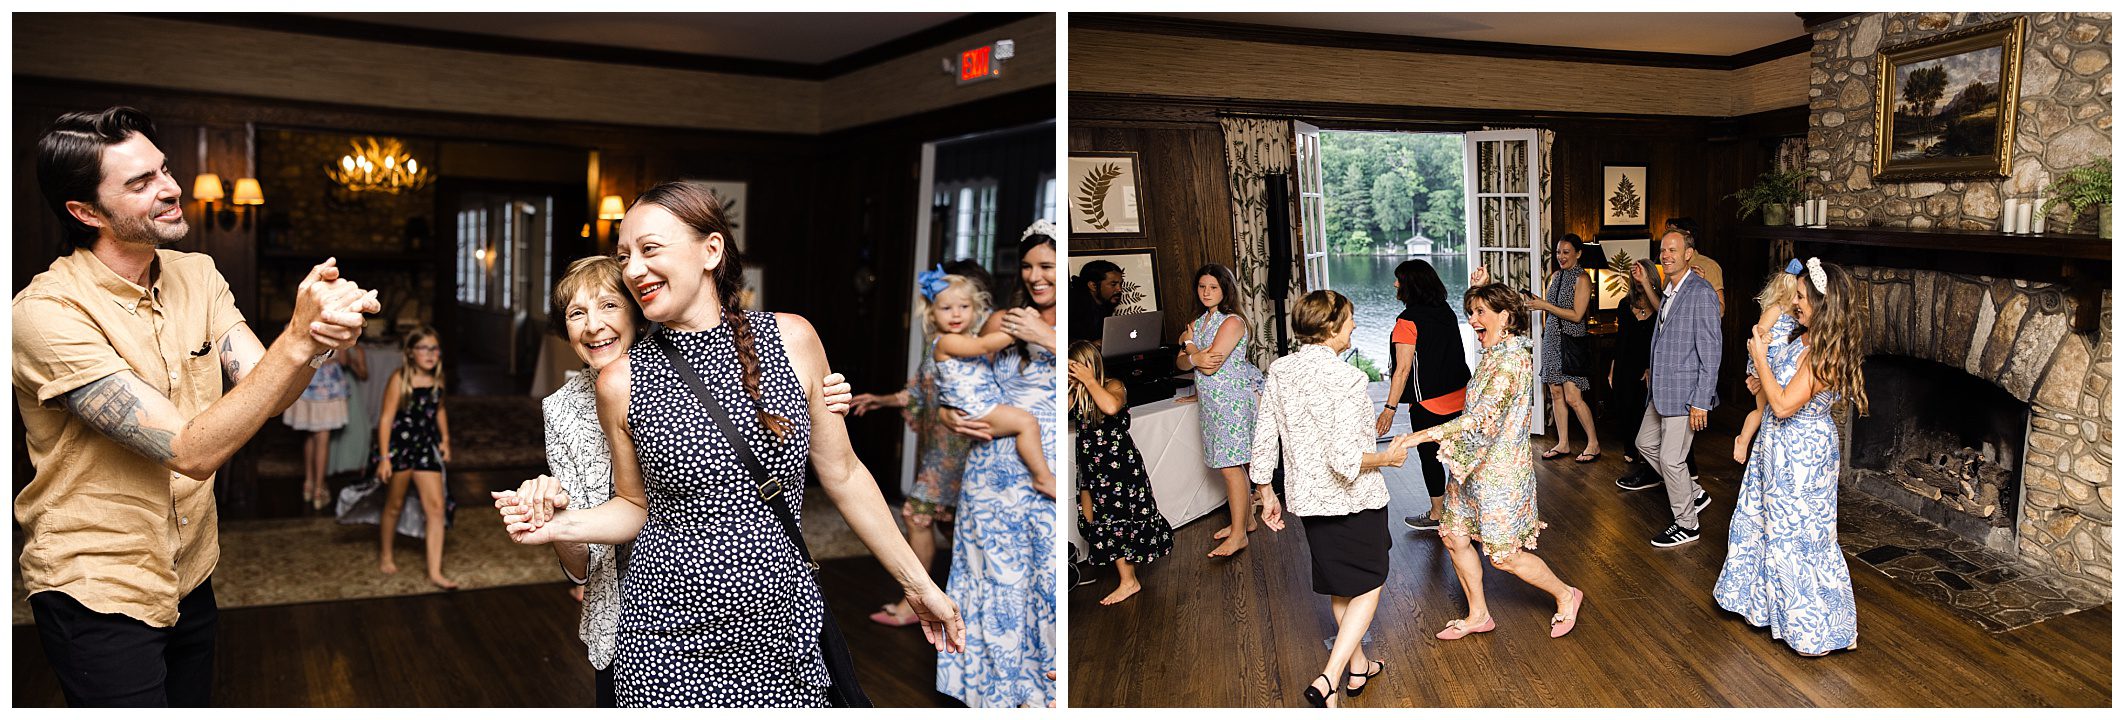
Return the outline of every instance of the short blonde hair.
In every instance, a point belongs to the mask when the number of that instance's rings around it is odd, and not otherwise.
[[[567,306],[580,291],[589,289],[609,291],[627,300],[637,334],[647,325],[639,305],[627,289],[621,264],[613,256],[597,255],[574,260],[554,285],[551,295],[548,316],[549,324],[556,334],[567,337],[566,312]]]
[[[1292,329],[1296,340],[1302,344],[1316,344],[1324,342],[1353,315],[1354,306],[1346,296],[1331,290],[1317,290],[1308,293],[1297,303],[1291,314]]]
[[[958,292],[967,293],[974,310],[974,324],[969,326],[969,332],[978,332],[979,323],[992,308],[992,296],[977,281],[962,275],[951,274],[943,276],[942,281],[947,285],[942,289],[937,291],[933,297],[925,297],[920,300],[919,309],[926,332],[929,337],[936,337],[939,331],[935,323],[933,312],[936,302],[935,298],[941,298],[945,293]]]

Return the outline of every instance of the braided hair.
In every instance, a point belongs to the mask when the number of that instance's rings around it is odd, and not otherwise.
[[[719,302],[722,321],[730,327],[740,366],[744,390],[755,405],[756,419],[779,439],[792,427],[790,421],[766,410],[760,387],[760,369],[751,320],[741,306],[741,292],[743,285],[741,253],[720,203],[705,187],[672,180],[653,187],[637,198],[634,205],[649,204],[663,208],[695,232],[699,241],[718,233],[723,239],[722,258],[709,277]]]

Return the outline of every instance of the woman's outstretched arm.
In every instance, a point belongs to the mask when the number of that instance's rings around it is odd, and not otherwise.
[[[852,529],[902,587],[911,608],[922,618],[925,637],[940,651],[958,652],[964,649],[965,627],[956,605],[929,576],[900,533],[874,477],[852,450],[843,418],[828,411],[817,383],[803,379],[812,429],[809,456],[825,490]],[[798,378],[819,378],[829,372],[829,364],[816,330],[801,316],[778,313],[775,319]]]
[[[526,544],[568,542],[616,545],[634,540],[646,521],[646,495],[634,446],[626,425],[626,410],[631,394],[631,363],[623,358],[604,369],[597,380],[597,407],[599,421],[610,449],[614,499],[590,509],[553,511],[549,499],[505,516],[513,540]]]

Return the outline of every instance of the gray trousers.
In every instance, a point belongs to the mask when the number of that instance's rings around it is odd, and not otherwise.
[[[1693,501],[1699,487],[1690,477],[1686,462],[1696,433],[1689,428],[1690,419],[1687,414],[1671,417],[1659,415],[1651,403],[1647,403],[1636,442],[1642,458],[1662,477],[1675,524],[1688,530],[1698,530],[1699,524]]]

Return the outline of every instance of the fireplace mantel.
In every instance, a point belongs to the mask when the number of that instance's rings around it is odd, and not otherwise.
[[[1821,228],[1782,226],[1741,226],[1736,235],[1773,245],[1772,250],[1787,256],[1817,256],[1844,264],[1931,270],[2063,283],[2077,306],[2070,326],[2077,333],[2093,332],[2099,323],[2100,293],[2110,286],[2111,241],[2092,235],[2064,234],[2009,234],[1993,231],[1834,226]]]

